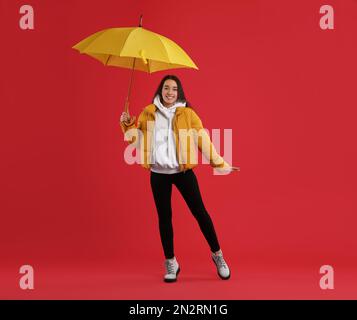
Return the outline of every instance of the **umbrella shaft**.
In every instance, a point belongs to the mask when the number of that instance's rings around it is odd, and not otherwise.
[[[134,73],[135,67],[136,58],[134,58],[133,62],[131,75],[130,80],[129,86],[128,93],[125,105],[125,113],[126,111],[129,115],[129,101],[131,93],[131,91],[133,80]]]

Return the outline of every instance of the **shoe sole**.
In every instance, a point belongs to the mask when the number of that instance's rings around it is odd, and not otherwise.
[[[165,279],[164,277],[164,282],[169,283],[176,282],[177,281],[177,277],[180,272],[180,267],[179,267],[176,273],[176,278],[174,279]]]
[[[230,274],[227,276],[229,277],[224,277],[219,274],[217,266],[214,259],[213,258],[212,256],[212,260],[217,269],[217,273],[219,277],[223,280],[227,280],[230,279],[231,273],[230,271]]]

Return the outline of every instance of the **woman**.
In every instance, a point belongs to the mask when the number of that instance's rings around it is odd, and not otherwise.
[[[150,182],[153,195],[158,215],[160,235],[165,257],[165,269],[164,282],[175,282],[181,269],[174,254],[171,199],[172,185],[174,184],[181,194],[199,224],[200,228],[210,247],[212,258],[216,266],[219,277],[225,280],[230,278],[230,270],[223,256],[212,221],[203,203],[201,196],[197,179],[192,169],[198,164],[190,144],[187,144],[187,136],[193,139],[200,150],[206,157],[213,167],[223,172],[230,172],[240,168],[232,167],[218,155],[206,132],[203,128],[201,121],[186,99],[180,80],[176,76],[168,75],[162,79],[153,99],[153,103],[145,108],[139,117],[137,126],[135,122],[135,117],[131,118],[126,112],[122,113],[120,120],[121,127],[128,141],[141,149],[141,155],[144,159],[142,163],[143,167],[151,171]],[[187,135],[182,138],[182,132]]]

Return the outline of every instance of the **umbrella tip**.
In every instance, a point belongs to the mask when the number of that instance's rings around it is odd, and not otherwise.
[[[141,14],[140,17],[139,27],[142,27],[142,20],[143,14]]]

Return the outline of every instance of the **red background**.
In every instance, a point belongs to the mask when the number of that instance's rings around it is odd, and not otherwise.
[[[357,162],[356,139],[356,61],[357,1],[328,1],[335,9],[335,30],[321,30],[319,25],[321,1],[188,1],[69,1],[27,1],[35,10],[35,30],[20,30],[19,25],[21,1],[0,0],[1,60],[1,114],[0,121],[1,153],[0,298],[106,298],[121,299],[192,298],[197,299],[356,298],[356,196]],[[136,26],[142,12],[144,27],[169,37],[182,46],[197,64],[200,71],[183,69],[170,71],[181,78],[188,98],[209,130],[216,128],[233,130],[233,164],[241,167],[241,172],[217,177],[209,166],[201,165],[195,169],[205,204],[214,222],[225,257],[231,268],[232,278],[228,282],[219,281],[209,255],[209,249],[181,195],[174,189],[172,197],[176,254],[182,269],[179,281],[173,285],[163,284],[163,255],[158,231],[156,211],[149,183],[149,172],[138,165],[128,166],[122,156],[126,145],[118,123],[128,88],[129,70],[103,66],[99,62],[72,49],[73,45],[94,32],[111,27]],[[160,72],[152,75],[136,72],[130,111],[136,115],[149,103],[160,80],[168,72]],[[20,265],[31,264],[35,270],[35,291],[23,291],[18,286]],[[319,267],[325,264],[331,265],[335,272],[335,289],[326,291],[319,288]]]

